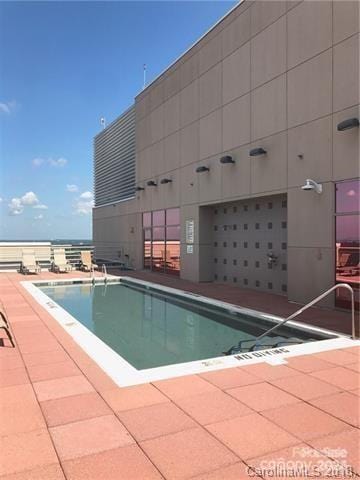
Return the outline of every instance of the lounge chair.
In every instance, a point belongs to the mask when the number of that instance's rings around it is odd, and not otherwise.
[[[41,269],[36,260],[34,251],[27,250],[23,250],[22,253],[22,263],[20,267],[20,272],[24,274],[33,273],[37,274],[41,272]]]
[[[72,270],[71,264],[66,260],[65,249],[61,248],[62,249],[54,249],[54,259],[51,265],[51,271],[55,272],[56,273],[66,273]]]
[[[3,305],[0,302],[0,329],[4,329],[13,348],[14,346],[15,348],[15,344],[11,335],[8,322]]]
[[[94,269],[98,269],[98,266],[94,263],[92,261],[91,255],[91,251],[81,251],[81,253],[80,270],[85,271],[90,271]]]

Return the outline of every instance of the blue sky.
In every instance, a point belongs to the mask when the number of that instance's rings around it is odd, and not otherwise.
[[[0,239],[91,238],[92,150],[93,136],[100,130],[99,119],[103,115],[109,123],[131,104],[142,86],[143,64],[147,63],[147,78],[148,82],[159,74],[235,4],[227,1],[134,2],[0,2]]]

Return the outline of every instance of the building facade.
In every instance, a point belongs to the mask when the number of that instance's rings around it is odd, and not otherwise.
[[[333,285],[336,281],[345,281],[359,289],[359,3],[354,1],[253,1],[244,0],[135,98],[132,144],[135,152],[132,160],[135,174],[133,188],[120,198],[116,194],[107,204],[100,198],[93,212],[93,231],[96,258],[125,260],[136,269],[147,268],[195,281],[218,282],[284,295],[295,302],[306,302]],[[102,176],[117,177],[115,164],[123,162],[124,149],[117,149],[118,160],[105,172],[97,167],[100,161],[97,145],[107,134],[109,145],[119,132],[110,131],[114,123],[124,121],[122,116],[95,138],[95,185],[105,181]],[[339,306],[347,306],[347,297],[342,294],[335,300]],[[326,305],[333,306],[334,300],[328,299]]]

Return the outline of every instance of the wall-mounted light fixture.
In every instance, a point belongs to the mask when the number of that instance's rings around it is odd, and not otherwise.
[[[301,186],[302,190],[306,191],[310,191],[314,190],[316,193],[321,194],[322,192],[322,185],[311,179],[306,179],[305,185]]]
[[[265,155],[267,153],[266,150],[261,147],[258,147],[254,148],[249,151],[249,155],[252,156],[256,156]]]
[[[135,187],[135,191],[141,191],[145,190],[145,188],[140,186],[136,186],[138,187]]]
[[[204,166],[200,166],[196,168],[196,173],[200,173],[205,172],[211,170],[208,167]]]
[[[223,164],[234,164],[235,162],[231,155],[227,155],[220,158],[220,163]]]
[[[172,182],[172,180],[168,178],[165,178],[161,180],[160,183],[161,184],[167,184]]]
[[[337,125],[337,130],[339,131],[343,131],[354,128],[359,127],[360,124],[358,118],[349,118],[351,119],[347,119],[341,122]]]
[[[155,181],[151,180],[150,180],[148,181],[147,182],[147,186],[157,186],[157,183]]]

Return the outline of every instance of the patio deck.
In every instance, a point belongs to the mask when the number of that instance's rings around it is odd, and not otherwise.
[[[311,472],[325,466],[322,477],[348,478],[360,473],[359,401],[360,387],[360,348],[356,347],[291,358],[286,365],[273,366],[265,363],[166,380],[133,387],[119,388],[80,348],[62,328],[18,283],[25,278],[17,273],[1,273],[0,278],[0,299],[4,303],[17,344],[13,350],[3,335],[0,344],[0,480],[83,480],[222,479],[237,480],[251,477],[278,478],[295,477],[290,471],[273,473],[274,461],[288,469],[297,460]],[[198,285],[158,275],[139,273],[137,277],[193,291],[234,303],[281,315],[293,312],[297,308],[280,297],[236,289],[236,293],[217,285]],[[346,314],[315,309],[308,313],[313,320],[325,322],[321,325],[331,329],[332,322],[346,324]],[[35,278],[60,278],[55,274],[46,272]],[[342,461],[351,466],[352,472],[341,470]],[[76,271],[76,277],[87,275]],[[307,478],[304,472],[296,478]]]

